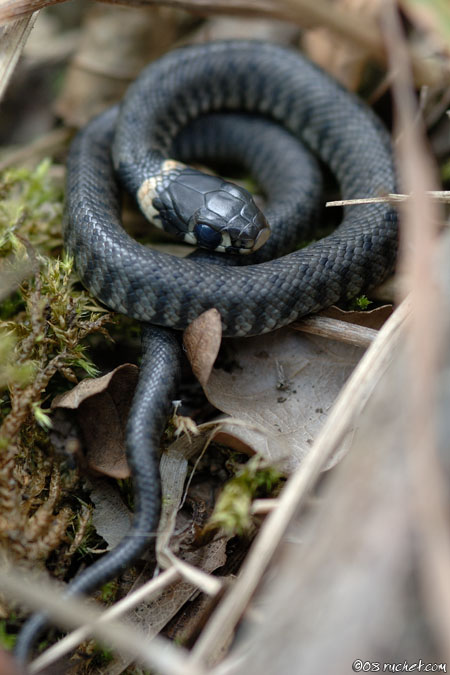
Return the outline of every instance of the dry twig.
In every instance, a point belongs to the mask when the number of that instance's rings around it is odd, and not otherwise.
[[[338,448],[348,430],[352,426],[391,360],[392,347],[403,333],[403,325],[409,313],[409,303],[405,301],[387,321],[345,385],[315,443],[299,468],[288,481],[278,500],[279,505],[267,518],[244,564],[237,582],[224,598],[211,618],[192,651],[190,659],[193,665],[199,665],[208,661],[220,646],[229,639],[256,589],[292,518],[305,502],[313,485],[326,463]]]
[[[296,329],[308,333],[348,343],[358,347],[368,347],[377,336],[378,331],[371,328],[324,316],[311,316],[296,322],[293,326]]]
[[[148,601],[157,597],[169,586],[175,582],[180,578],[179,572],[173,567],[164,571],[156,578],[152,579],[137,590],[131,593],[108,609],[104,611],[98,619],[99,623],[107,622],[121,617],[145,600]],[[90,627],[83,624],[82,626],[66,636],[46,650],[29,665],[29,669],[30,675],[34,675],[46,668],[59,659],[74,649],[90,635]]]
[[[29,11],[24,14],[24,17],[8,25],[0,30],[0,99],[2,98],[25,45],[29,34],[34,24],[37,17],[37,12],[31,15]],[[2,9],[0,5],[0,15]]]
[[[385,203],[398,204],[412,199],[414,195],[412,194],[403,194],[391,193],[384,196],[344,200],[327,201],[325,205],[327,207],[333,207],[337,206],[341,207],[346,206],[368,204]],[[439,202],[446,203],[450,203],[450,191],[443,191],[432,190],[424,192],[428,196]],[[423,190],[419,193],[422,194]]]
[[[66,628],[86,627],[91,634],[107,645],[112,645],[121,653],[128,655],[145,667],[155,670],[163,675],[201,675],[205,671],[200,667],[191,668],[186,659],[186,652],[180,647],[174,647],[165,638],[155,637],[151,643],[135,628],[129,628],[125,624],[114,621],[105,622],[101,620],[102,615],[96,610],[79,599],[67,598],[55,585],[43,580],[38,583],[26,579],[24,575],[3,566],[0,570],[0,587],[4,595],[11,600],[19,601],[36,610],[44,609],[54,622]]]
[[[413,84],[406,45],[397,11],[392,2],[386,2],[383,26],[393,77],[393,92],[397,115],[397,124],[401,132],[398,142],[398,152],[400,179],[406,190],[411,191],[411,198],[405,202],[402,256],[401,263],[411,280],[412,315],[410,336],[412,376],[408,402],[412,422],[408,456],[413,490],[412,501],[417,517],[418,531],[422,541],[420,561],[422,578],[426,591],[424,595],[435,618],[443,650],[449,657],[450,613],[450,581],[448,575],[450,563],[450,540],[448,530],[448,502],[441,463],[437,453],[436,409],[438,364],[441,350],[440,338],[443,328],[440,305],[433,274],[437,250],[438,224],[441,220],[436,201],[429,197],[436,184],[436,173],[426,147],[422,125],[418,124]]]

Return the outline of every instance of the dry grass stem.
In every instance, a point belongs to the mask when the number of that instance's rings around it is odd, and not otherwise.
[[[242,567],[241,574],[233,588],[227,593],[208,623],[191,653],[190,660],[194,666],[208,661],[219,646],[227,642],[244,612],[277,548],[293,516],[305,502],[311,489],[326,463],[337,449],[348,431],[355,422],[391,360],[392,348],[403,332],[402,327],[410,311],[409,302],[404,301],[388,320],[379,332],[376,340],[372,343],[342,390],[311,450],[298,469],[289,479],[279,498],[279,505],[266,519]]]
[[[187,661],[187,652],[180,647],[175,647],[166,639],[156,636],[151,642],[147,640],[146,635],[137,630],[117,621],[101,622],[102,614],[81,600],[67,597],[62,594],[59,588],[45,580],[38,582],[29,580],[10,568],[2,567],[0,571],[0,587],[4,596],[12,600],[22,602],[34,610],[46,612],[54,623],[68,629],[82,626],[89,630],[89,634],[98,639],[101,643],[114,646],[117,651],[135,660],[143,666],[164,675],[202,675],[204,671],[199,667],[192,668]]]
[[[450,539],[448,529],[448,509],[447,488],[444,483],[443,471],[437,450],[436,413],[438,364],[442,346],[443,328],[442,308],[433,271],[435,267],[440,217],[436,202],[429,197],[437,181],[436,172],[426,147],[422,125],[417,123],[413,83],[405,40],[397,11],[393,3],[386,2],[383,29],[393,75],[393,93],[397,116],[397,125],[401,133],[397,144],[400,178],[405,189],[413,195],[405,204],[401,265],[411,279],[412,316],[410,333],[411,361],[411,385],[408,401],[411,423],[408,458],[412,488],[412,503],[421,540],[419,564],[421,571],[425,597],[435,621],[436,633],[440,636],[443,653],[450,659],[450,581],[448,574],[450,563]]]
[[[169,549],[160,552],[160,559],[162,555],[167,558],[167,560],[171,566],[167,569],[175,569],[180,577],[185,581],[195,586],[203,592],[212,597],[218,594],[222,588],[222,584],[220,580],[187,563],[174,555]]]
[[[148,601],[157,597],[169,586],[180,579],[180,573],[173,567],[164,571],[159,575],[145,584],[141,587],[116,603],[111,607],[102,613],[98,620],[100,622],[107,622],[121,617],[145,600]],[[33,661],[28,667],[30,675],[35,675],[74,649],[82,642],[89,637],[90,631],[88,626],[82,626],[67,635],[49,648]]]
[[[419,573],[444,653],[450,658],[450,536],[448,532],[447,493],[435,437],[438,366],[443,332],[442,311],[432,273],[435,268],[441,205],[450,203],[450,191],[435,190],[437,179],[425,144],[420,115],[414,100],[414,81],[435,83],[441,72],[432,62],[425,64],[404,39],[395,0],[385,0],[380,9],[381,28],[373,17],[327,0],[104,0],[112,4],[134,7],[167,6],[200,15],[219,14],[286,19],[303,27],[322,26],[371,54],[380,64],[389,61],[390,70],[383,85],[391,83],[398,119],[398,162],[403,194],[385,194],[375,197],[327,202],[326,207],[381,203],[396,204],[403,214],[401,272],[410,279],[411,293],[379,330],[324,316],[309,317],[293,324],[294,329],[367,349],[342,389],[308,453],[276,499],[256,499],[251,507],[252,514],[266,517],[235,582],[226,591],[190,652],[160,636],[150,638],[142,631],[117,620],[145,600],[155,600],[172,585],[184,581],[210,597],[223,592],[223,581],[176,557],[168,547],[178,511],[157,541],[157,561],[165,571],[103,612],[79,599],[66,597],[51,583],[30,578],[7,565],[0,566],[0,591],[5,598],[37,610],[45,610],[54,624],[75,630],[36,658],[26,671],[34,675],[45,670],[91,636],[147,669],[165,675],[201,675],[219,672],[211,668],[217,655],[230,641],[295,516],[306,503],[319,476],[357,422],[393,358],[394,348],[401,342],[409,345],[411,385],[400,404],[407,410],[411,423],[406,442],[412,490],[410,495],[419,547]],[[0,25],[5,22],[0,43],[0,100],[5,92],[40,9],[66,0],[0,0]],[[4,419],[2,431],[6,438],[15,440],[8,471],[12,471],[14,452],[20,451],[16,440],[33,405],[54,374],[63,367],[68,354],[64,350],[48,362],[21,396],[11,387],[11,414]],[[58,510],[59,520],[49,529],[62,493],[60,473],[55,469],[51,475],[48,501],[29,518],[29,527],[39,534],[36,559],[46,547],[52,551],[68,527],[71,511]],[[22,148],[9,149],[0,159],[0,171],[56,151],[67,144],[72,134],[68,129],[56,129]],[[259,425],[232,417],[200,425],[199,430],[210,432],[185,486],[181,506],[204,453],[217,434],[231,425],[266,433]],[[28,340],[32,344],[43,330],[37,319]],[[15,275],[30,275],[29,265],[13,271]],[[5,275],[4,286],[9,293],[9,277]],[[84,533],[80,530],[72,548]],[[89,513],[84,513],[87,527]]]
[[[384,47],[379,29],[372,16],[353,11],[346,7],[345,11],[327,0],[282,0],[281,5],[285,7],[291,19],[303,26],[308,25],[326,27],[347,40],[352,44],[360,46],[380,59],[384,59]]]
[[[235,16],[251,16],[282,19],[296,23],[305,28],[318,26],[326,27],[353,45],[357,45],[384,64],[385,58],[384,45],[377,25],[372,16],[367,15],[361,16],[361,12],[352,11],[348,8],[342,9],[327,0],[284,0],[280,2],[273,0],[104,0],[112,4],[134,7],[155,6],[166,6],[188,11],[195,14],[206,15],[223,14]],[[0,0],[0,24],[28,17],[31,13],[50,5],[57,4],[65,0]],[[412,46],[411,55],[415,77],[419,85],[427,84],[435,85],[442,81],[444,76],[443,66],[436,60],[429,59],[425,61],[421,53]]]
[[[8,25],[2,29],[0,43],[0,99],[2,99],[4,94],[27,40],[29,34],[34,24],[37,17],[37,13],[22,19]],[[1,15],[1,5],[0,7],[0,17]],[[2,22],[0,19],[0,26]]]
[[[328,0],[281,0],[280,5],[286,9],[287,18],[304,27],[315,25],[327,28],[340,37],[348,41],[350,45],[360,47],[384,65],[386,61],[386,54],[384,45],[377,21],[366,12],[350,10],[348,4],[343,9]],[[420,85],[435,85],[443,82],[446,75],[444,67],[436,60],[429,59],[425,61],[421,52],[413,45],[408,48],[416,82]],[[382,8],[378,17],[381,18]]]
[[[296,322],[293,326],[296,330],[347,343],[359,347],[366,348],[371,344],[378,334],[377,330],[340,320],[322,316],[313,316]]]
[[[272,512],[279,504],[279,500],[274,498],[275,499],[266,498],[268,499],[255,499],[252,504],[251,511],[252,515],[265,515]]]
[[[394,204],[407,201],[413,199],[414,197],[413,193],[407,194],[397,194],[391,193],[384,196],[376,197],[345,200],[328,201],[324,206],[328,207],[358,205],[376,203],[390,203]],[[430,190],[425,193],[428,196],[442,203],[450,203],[450,191],[434,190]],[[423,193],[422,189],[421,194]]]
[[[132,7],[157,6],[163,5],[204,15],[215,14],[224,14],[242,16],[258,16],[278,18],[283,18],[283,13],[276,0],[104,0],[110,4],[115,4]],[[0,5],[0,23],[17,19],[28,15],[33,11],[65,1],[66,0],[1,0]]]

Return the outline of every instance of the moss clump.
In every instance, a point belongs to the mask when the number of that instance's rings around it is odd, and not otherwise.
[[[450,159],[443,164],[443,165],[441,169],[441,175],[443,183],[447,184],[450,183]]]
[[[230,535],[236,534],[241,535],[249,531],[252,524],[251,505],[254,498],[270,495],[281,480],[281,474],[274,467],[270,466],[259,456],[255,456],[244,465],[237,469],[236,475],[224,487],[218,499],[214,510],[206,529],[222,528]]]
[[[366,297],[368,296],[362,295],[360,296],[355,298],[350,304],[350,309],[357,311],[364,311],[368,309],[371,304],[373,304],[371,300]]]
[[[70,537],[66,534],[69,524],[78,522],[67,500],[67,491],[76,481],[75,472],[61,471],[56,461],[48,433],[52,423],[49,413],[49,401],[57,389],[67,388],[83,374],[94,375],[96,370],[87,353],[83,339],[93,333],[106,333],[105,324],[112,316],[79,287],[73,269],[73,262],[69,257],[56,258],[56,254],[61,253],[62,191],[61,171],[55,171],[48,161],[44,161],[34,170],[18,169],[2,173],[0,180],[0,338],[0,546],[19,559],[43,561],[64,542],[67,554],[70,549]],[[55,560],[55,568],[65,568]]]
[[[0,621],[0,648],[11,651],[14,648],[16,640],[16,635],[12,633],[8,632],[8,627],[6,622],[3,618]]]
[[[54,174],[50,160],[44,160],[34,169],[16,168],[5,171],[0,177],[0,255],[4,257],[17,251],[17,237],[24,238],[34,247],[39,248],[42,252],[50,253],[62,245],[62,236],[61,223],[63,208],[63,187],[61,177]]]

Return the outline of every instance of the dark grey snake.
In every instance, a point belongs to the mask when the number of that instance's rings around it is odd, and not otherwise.
[[[89,124],[75,139],[68,159],[66,248],[75,258],[78,274],[92,294],[114,310],[163,328],[144,327],[141,374],[127,429],[127,443],[136,496],[135,520],[132,532],[118,547],[79,575],[68,587],[68,594],[88,592],[113,577],[142,552],[156,528],[159,512],[159,484],[156,452],[178,381],[178,342],[169,328],[183,329],[206,309],[218,308],[225,336],[246,336],[268,332],[381,282],[393,268],[397,247],[397,215],[387,203],[348,207],[340,226],[328,237],[287,255],[300,234],[290,226],[300,218],[306,221],[301,235],[307,233],[314,216],[317,173],[312,159],[308,186],[301,193],[300,180],[301,149],[297,150],[296,138],[301,140],[329,167],[339,182],[342,198],[371,197],[396,190],[391,147],[387,133],[370,110],[297,52],[268,44],[245,41],[231,41],[183,48],[172,52],[150,65],[130,88],[120,110],[111,109]],[[225,267],[217,264],[220,252],[181,260],[146,248],[129,237],[122,228],[119,199],[113,164],[122,184],[134,195],[144,211],[176,236],[218,251],[247,253]],[[208,160],[215,156],[244,162],[262,184],[268,200],[264,218],[246,190],[186,167],[180,160],[189,157]],[[25,625],[15,650],[21,662],[47,619],[37,614]],[[205,117],[202,137],[197,117],[226,111],[225,119]],[[268,221],[276,234],[268,240]],[[234,112],[244,113],[243,128]]]

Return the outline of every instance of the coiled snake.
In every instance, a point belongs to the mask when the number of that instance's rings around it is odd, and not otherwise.
[[[178,375],[178,343],[170,329],[185,329],[199,314],[215,306],[220,312],[224,336],[247,336],[268,332],[381,282],[393,268],[397,247],[397,216],[388,203],[348,207],[338,228],[330,235],[288,255],[299,235],[290,225],[303,218],[306,232],[316,211],[317,173],[313,160],[308,160],[312,177],[302,193],[299,180],[302,149],[296,149],[299,138],[334,172],[343,198],[370,197],[396,190],[393,163],[388,134],[370,110],[297,52],[269,44],[246,41],[230,41],[182,48],[170,53],[148,67],[130,88],[120,110],[113,108],[91,122],[75,139],[68,160],[65,248],[74,256],[79,277],[94,296],[111,308],[149,324],[144,329],[141,374],[127,429],[128,454],[137,498],[133,531],[117,548],[79,575],[68,587],[69,594],[88,592],[116,575],[143,551],[157,525],[159,510],[159,483],[156,451],[175,392]],[[122,228],[116,175],[153,221],[178,237],[220,252],[244,252],[225,268],[216,264],[220,253],[181,260],[149,249],[134,241]],[[262,183],[268,199],[264,218],[245,190],[185,166],[179,160],[190,155],[203,160],[215,156],[244,162]],[[23,627],[16,652],[22,662],[46,619],[37,614]],[[205,118],[202,139],[199,116],[226,111],[225,119]],[[244,113],[241,128],[235,112]],[[268,222],[277,234],[269,238]]]

